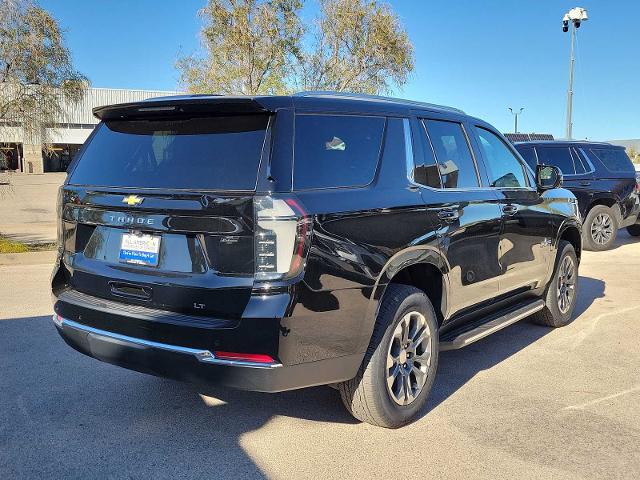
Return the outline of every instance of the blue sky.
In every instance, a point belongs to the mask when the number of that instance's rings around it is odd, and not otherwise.
[[[397,0],[390,2],[401,18],[415,47],[416,67],[409,82],[397,95],[402,97],[459,107],[492,123],[502,131],[513,131],[513,119],[506,107],[526,107],[520,119],[520,131],[549,132],[560,138],[564,134],[569,48],[569,35],[561,31],[561,17],[573,6],[587,7],[590,18],[578,32],[574,93],[574,137],[594,140],[640,138],[640,38],[637,33],[640,16],[640,3],[636,0],[599,1],[525,0],[440,1]],[[93,86],[100,87],[176,90],[179,77],[174,63],[181,53],[192,53],[198,49],[200,22],[196,14],[206,0],[108,0],[41,0],[41,5],[52,13],[67,31],[66,37],[77,68],[90,78]],[[303,16],[313,18],[317,6],[313,0],[308,0]]]

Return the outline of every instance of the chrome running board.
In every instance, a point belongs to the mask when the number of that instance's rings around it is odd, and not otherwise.
[[[460,331],[447,332],[440,341],[440,351],[453,350],[462,348],[481,339],[513,324],[544,308],[545,304],[542,298],[531,302],[513,311],[489,321],[467,329]]]

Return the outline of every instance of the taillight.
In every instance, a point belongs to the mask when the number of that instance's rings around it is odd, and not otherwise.
[[[257,280],[275,280],[295,277],[303,271],[306,257],[311,230],[311,220],[297,200],[291,197],[283,198],[274,198],[270,196],[255,197],[255,215],[256,221],[255,244],[255,276]]]
[[[275,360],[271,356],[264,354],[247,353],[243,353],[220,351],[214,351],[214,355],[216,359],[226,360],[245,361],[257,363],[275,363]]]
[[[640,194],[640,173],[636,173],[636,185],[635,189],[636,193]]]

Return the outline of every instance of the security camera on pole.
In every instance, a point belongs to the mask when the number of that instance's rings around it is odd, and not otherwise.
[[[572,139],[572,112],[574,64],[575,60],[574,55],[574,48],[576,29],[580,27],[582,22],[587,21],[588,17],[586,9],[579,7],[575,7],[570,10],[564,15],[562,23],[563,25],[563,32],[568,32],[570,23],[572,24],[571,33],[570,60],[569,85],[568,89],[567,104],[566,133],[566,139]]]

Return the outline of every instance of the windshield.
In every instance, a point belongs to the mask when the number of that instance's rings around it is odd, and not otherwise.
[[[151,120],[112,120],[101,123],[82,154],[70,177],[70,183],[81,185],[132,187],[222,190],[254,190],[265,136],[268,119],[267,115],[234,115],[236,116]]]

